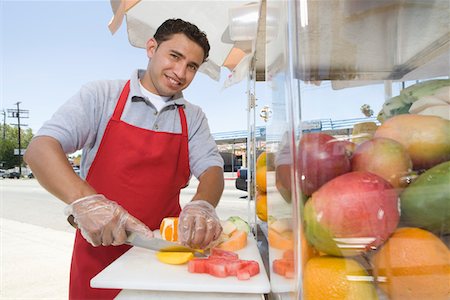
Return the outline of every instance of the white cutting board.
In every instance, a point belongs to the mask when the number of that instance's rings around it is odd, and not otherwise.
[[[160,291],[214,292],[239,293],[258,293],[262,294],[270,292],[270,285],[255,239],[249,235],[247,247],[236,252],[240,259],[249,260],[254,260],[259,263],[260,271],[258,275],[252,277],[248,280],[241,281],[234,277],[219,278],[206,274],[201,274],[189,273],[187,269],[187,264],[181,265],[171,265],[160,262],[156,257],[156,252],[142,248],[134,247],[125,253],[107,267],[97,275],[91,279],[91,287],[96,288],[107,288]]]

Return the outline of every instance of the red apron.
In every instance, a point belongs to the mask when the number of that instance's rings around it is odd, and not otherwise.
[[[185,186],[189,179],[190,174],[189,165],[187,121],[183,110],[180,105],[178,109],[181,121],[182,133],[175,133],[157,132],[136,127],[120,120],[129,92],[129,80],[122,91],[113,115],[109,121],[101,141],[98,151],[87,175],[87,181],[99,193],[104,195],[108,199],[116,201],[132,215],[143,222],[152,230],[159,228],[160,223],[165,216],[178,216],[180,212],[179,197],[180,189]],[[112,299],[119,293],[120,289],[94,289],[90,287],[90,280],[102,270],[130,248],[126,245],[119,246],[93,247],[82,237],[77,229],[71,265],[69,299]]]

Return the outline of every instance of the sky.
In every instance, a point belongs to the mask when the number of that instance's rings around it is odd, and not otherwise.
[[[125,22],[113,36],[109,31],[107,25],[112,16],[110,1],[105,0],[99,1],[32,1],[0,0],[1,18],[0,36],[1,46],[1,95],[0,110],[16,108],[15,102],[21,101],[20,108],[29,110],[29,118],[22,120],[35,133],[52,114],[84,84],[92,80],[105,79],[128,79],[135,68],[145,68],[147,64],[146,50],[133,47],[128,41]],[[247,129],[247,97],[245,81],[223,90],[223,82],[230,72],[223,69],[220,82],[215,81],[200,72],[184,93],[187,100],[202,107],[209,121],[211,132],[215,133]],[[374,91],[364,92],[355,88],[332,92],[329,84],[325,83],[320,86],[306,86],[307,96],[303,96],[302,115],[307,119],[331,118],[335,119],[358,118],[364,117],[359,108],[365,103],[373,103],[372,107],[377,112],[385,98],[381,86],[370,88]],[[256,83],[257,112],[266,105],[271,105],[271,96],[265,83]],[[256,126],[265,125],[261,118],[257,117]],[[17,121],[7,117],[6,124],[13,124]]]

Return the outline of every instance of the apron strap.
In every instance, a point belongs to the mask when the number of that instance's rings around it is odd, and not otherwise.
[[[113,115],[111,119],[116,121],[120,121],[121,116],[125,106],[128,96],[130,88],[130,80],[128,80],[125,85],[121,93],[117,104],[114,111]]]
[[[188,131],[186,118],[185,113],[183,107],[183,105],[179,105],[178,108],[179,113],[180,117],[181,124],[182,130],[182,136],[184,137],[188,137]]]

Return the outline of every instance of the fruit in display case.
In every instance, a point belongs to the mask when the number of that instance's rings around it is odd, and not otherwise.
[[[266,222],[267,222],[268,218],[267,211],[267,194],[257,191],[256,196],[256,212],[257,216],[261,221]]]
[[[427,109],[438,106],[450,105],[450,79],[438,79],[436,80],[430,80],[418,83],[403,89],[398,96],[393,97],[384,103],[382,108],[377,117],[380,122],[382,122],[397,115],[412,113],[417,114],[430,114],[430,111],[426,111]],[[449,117],[448,112],[449,108],[447,106],[447,115],[443,109],[439,109],[438,115],[443,112],[445,116]]]
[[[378,299],[377,293],[371,277],[363,266],[353,259],[327,256],[312,257],[306,264],[304,271],[303,288],[303,299],[307,300],[328,299],[365,300]]]
[[[379,176],[369,172],[355,171],[336,177],[324,185],[308,199],[303,210],[305,225],[305,230],[308,241],[318,250],[331,255],[340,256],[351,256],[360,254],[376,248],[386,241],[396,228],[399,222],[399,198],[395,189],[385,180]]]
[[[258,192],[259,191],[263,193],[265,193],[267,190],[267,167],[265,166],[261,166],[256,168],[256,176],[255,181]]]
[[[401,222],[409,226],[420,227],[439,234],[450,234],[450,161],[448,161],[432,167],[423,173],[400,194],[401,204]]]
[[[275,176],[275,184],[278,191],[283,198],[286,202],[291,203],[291,165],[285,164],[284,165],[280,165],[276,167]]]
[[[376,123],[374,122],[362,122],[354,125],[352,131],[352,136],[351,141],[355,144],[359,144],[365,141],[370,140],[378,127]]]
[[[414,169],[418,170],[427,169],[442,162],[450,160],[450,121],[436,116],[419,115],[411,114],[403,114],[391,118],[385,121],[375,132],[374,137],[390,138],[402,144],[406,149],[412,160]]]
[[[330,180],[351,170],[350,156],[348,152],[349,142],[336,140],[333,136],[322,133],[307,133],[302,136],[299,143],[298,150],[297,170],[301,192],[306,195],[310,195],[317,190],[324,184]]]
[[[356,147],[351,160],[353,171],[365,171],[373,173],[385,179],[395,188],[401,188],[406,187],[408,175],[410,175],[412,171],[412,162],[404,146],[394,140],[385,138],[374,138],[364,142]]]
[[[268,242],[269,246],[277,249],[284,250],[292,250],[294,247],[294,239],[293,232],[292,230],[288,230],[281,233],[278,232],[274,230],[269,227],[268,232]]]
[[[420,300],[426,299],[441,300],[449,299],[450,293],[450,252],[446,245],[436,236],[430,232],[422,229],[410,227],[398,228],[391,237],[371,259],[374,275],[379,287],[389,296],[389,299],[397,299]]]
[[[274,171],[275,169],[274,157],[274,153],[265,151],[258,155],[258,156],[256,160],[256,168],[261,167],[267,167],[267,171]]]

